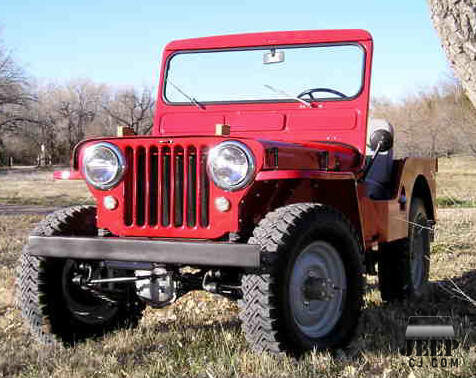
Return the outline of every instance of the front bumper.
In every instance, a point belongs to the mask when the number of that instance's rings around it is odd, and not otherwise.
[[[140,262],[206,266],[219,266],[249,268],[256,268],[260,266],[260,252],[257,246],[246,244],[219,242],[196,242],[155,240],[140,238],[74,237],[56,237],[30,236],[28,250],[31,255],[45,257],[70,258],[74,259]]]

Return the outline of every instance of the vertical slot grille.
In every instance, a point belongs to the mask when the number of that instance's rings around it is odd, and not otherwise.
[[[187,224],[190,228],[196,225],[197,211],[197,204],[196,200],[197,192],[197,166],[196,168],[197,160],[197,155],[195,147],[189,147],[186,159],[189,162],[185,165],[188,167],[187,173],[187,177],[186,181],[187,187],[186,193],[187,197],[187,210],[186,212]]]
[[[207,172],[206,168],[207,154],[207,149],[202,149],[200,156],[200,174],[199,178],[200,192],[201,193],[200,198],[200,214],[201,212],[200,221],[200,227],[207,227],[209,224],[209,181]]]
[[[148,224],[151,226],[154,226],[158,224],[158,198],[159,176],[159,154],[158,149],[155,145],[149,148],[149,183],[148,181],[149,189],[149,198],[150,198],[148,206],[149,208],[149,220]]]
[[[136,151],[136,179],[134,184],[136,197],[136,208],[135,206],[136,214],[136,224],[140,226],[144,225],[145,221],[145,211],[146,203],[145,192],[146,182],[145,151],[145,147],[139,147]]]
[[[160,184],[161,186],[162,199],[161,197],[162,205],[162,225],[167,227],[170,223],[170,193],[171,189],[170,180],[171,168],[170,170],[171,151],[169,147],[165,147],[163,150],[161,165],[162,163],[162,179]]]
[[[173,176],[174,184],[174,226],[177,227],[181,226],[183,222],[184,190],[184,151],[182,147],[176,147],[174,155],[174,178]]]
[[[124,180],[124,223],[128,226],[132,225],[133,221],[133,180],[134,170],[130,167],[134,167],[133,150],[131,147],[126,147],[125,152],[126,159],[127,165],[127,169],[126,174]]]
[[[207,147],[174,145],[164,146],[149,145],[151,146],[126,147],[125,154],[128,167],[124,181],[124,222],[126,226],[151,227],[189,227],[209,227],[209,181],[206,168]]]

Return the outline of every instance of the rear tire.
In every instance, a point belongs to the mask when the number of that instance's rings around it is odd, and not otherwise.
[[[424,203],[421,198],[414,198],[411,203],[409,219],[409,237],[404,239],[384,244],[380,246],[378,269],[379,284],[382,300],[387,301],[392,301],[401,300],[412,297],[419,297],[424,294],[428,282],[430,263],[430,239],[429,230],[427,224],[428,217]]]
[[[348,344],[355,331],[363,302],[364,282],[361,250],[357,234],[349,222],[338,212],[322,205],[305,203],[282,207],[268,214],[257,226],[249,243],[260,246],[263,257],[262,263],[264,267],[262,272],[244,275],[242,279],[243,298],[240,302],[240,316],[245,337],[253,350],[260,352],[265,351],[274,353],[285,352],[296,356],[313,349],[339,348]],[[316,294],[307,294],[314,289]],[[307,272],[305,280],[303,272]]]
[[[66,344],[72,344],[86,338],[100,336],[107,332],[115,329],[137,325],[144,307],[133,291],[125,289],[118,300],[111,300],[106,296],[97,295],[73,285],[71,281],[71,276],[78,261],[69,259],[35,257],[29,254],[28,245],[23,248],[18,283],[20,290],[19,299],[22,315],[28,324],[32,333],[36,339],[43,343],[48,344],[59,342]],[[78,206],[57,211],[38,224],[32,234],[38,236],[74,235],[79,236],[97,236],[96,221],[96,208],[92,206]]]

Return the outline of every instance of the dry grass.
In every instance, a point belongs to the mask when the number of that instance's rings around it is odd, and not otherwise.
[[[160,310],[148,309],[138,329],[117,332],[101,339],[86,342],[71,348],[50,348],[39,345],[32,340],[21,320],[19,312],[13,305],[14,268],[29,229],[39,220],[39,216],[0,216],[0,351],[0,375],[79,377],[88,376],[199,376],[210,377],[233,376],[362,376],[474,376],[476,372],[476,307],[454,292],[447,292],[453,282],[472,298],[476,300],[476,209],[443,209],[441,213],[432,254],[431,280],[433,284],[428,295],[422,301],[388,305],[381,302],[374,277],[369,277],[364,311],[358,335],[347,350],[334,353],[311,353],[299,361],[283,356],[260,355],[249,352],[239,328],[236,305],[225,299],[200,292],[190,293],[168,309]],[[400,356],[399,349],[402,345],[407,318],[413,315],[451,315],[457,328],[457,334],[463,346],[458,352],[462,364],[457,368],[409,368],[406,358]],[[469,164],[465,169],[472,168],[471,163],[447,163],[440,165],[439,180],[446,180],[449,190],[455,190],[463,180],[456,184],[449,176],[456,177],[458,164]],[[476,190],[476,181],[471,181],[472,188],[466,190],[469,195]],[[32,190],[37,186],[37,181],[29,180]],[[6,185],[0,178],[0,185]],[[9,184],[17,184],[12,179]]]
[[[86,185],[83,181],[75,180],[52,180],[53,170],[49,169],[39,170],[33,169],[29,167],[21,167],[10,170],[4,169],[0,169],[0,203],[7,204],[39,205],[46,206],[67,206],[77,204],[84,204],[93,203],[93,199],[88,190]]]
[[[438,162],[439,166],[437,176],[437,200],[439,205],[445,207],[476,207],[476,157],[458,157],[456,158],[440,158]]]
[[[52,175],[53,169],[36,170],[29,167],[20,167],[12,170],[0,169],[0,204],[36,205],[49,206],[67,206],[71,205],[93,203],[93,199],[83,181],[53,180]],[[476,157],[460,157],[456,158],[439,158],[439,171],[437,175],[438,184],[437,189],[437,202],[440,207],[476,207]]]

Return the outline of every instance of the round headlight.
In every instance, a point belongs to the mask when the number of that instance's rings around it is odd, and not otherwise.
[[[237,190],[242,188],[249,183],[254,172],[255,166],[253,156],[251,152],[246,145],[237,141],[225,141],[213,148],[210,152],[208,158],[207,167],[209,175],[217,186],[225,190]]]
[[[87,147],[83,154],[83,171],[87,181],[96,188],[103,190],[109,189],[116,185],[121,179],[124,172],[125,166],[124,158],[119,148],[112,144],[105,142],[103,142]]]

